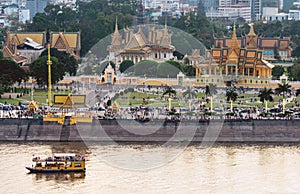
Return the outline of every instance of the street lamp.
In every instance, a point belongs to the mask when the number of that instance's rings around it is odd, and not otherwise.
[[[48,58],[47,62],[48,68],[48,106],[51,106],[51,92],[52,88],[51,81],[51,66],[52,62],[50,58],[50,42],[48,42]]]

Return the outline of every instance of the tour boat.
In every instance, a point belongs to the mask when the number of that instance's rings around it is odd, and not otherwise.
[[[30,172],[35,173],[48,173],[69,172],[84,172],[86,171],[85,164],[85,158],[82,156],[77,155],[73,153],[57,153],[52,156],[54,157],[49,157],[45,159],[41,159],[40,157],[34,157],[32,160],[33,163],[32,167],[26,167]]]

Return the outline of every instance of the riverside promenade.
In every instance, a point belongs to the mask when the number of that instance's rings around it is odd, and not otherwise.
[[[156,120],[145,123],[140,123],[134,120],[95,120],[91,123],[78,123],[75,125],[63,125],[53,122],[45,122],[41,119],[0,119],[0,141],[58,141],[62,142],[75,141],[83,141],[106,142],[114,141],[119,142],[182,142],[186,141],[195,142],[234,142],[281,143],[300,143],[300,120],[268,120],[264,119],[258,120],[211,120],[195,121],[165,122],[160,120]]]

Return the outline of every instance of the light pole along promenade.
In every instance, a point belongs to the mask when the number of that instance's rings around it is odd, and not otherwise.
[[[48,68],[48,106],[49,106],[53,105],[51,103],[52,100],[51,99],[51,92],[52,88],[51,81],[51,66],[52,62],[50,58],[50,41],[48,44],[48,58],[47,62]]]

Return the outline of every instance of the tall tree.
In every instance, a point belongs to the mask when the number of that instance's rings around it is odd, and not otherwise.
[[[171,97],[176,95],[176,90],[175,90],[170,86],[165,86],[164,91],[162,95],[163,98],[165,95],[168,95],[170,99]]]
[[[283,75],[284,71],[284,68],[281,66],[274,66],[276,67],[272,68],[272,75],[274,79],[279,79],[279,77]]]
[[[21,82],[22,80],[27,79],[27,75],[26,73],[18,64],[11,60],[5,59],[1,59],[0,62],[0,93],[7,90],[10,86],[16,82]]]
[[[273,99],[272,94],[274,94],[273,90],[271,89],[263,88],[265,89],[260,90],[258,97],[259,97],[261,102],[264,103],[265,103],[265,111],[268,112],[268,101],[272,101]]]
[[[297,89],[296,92],[296,96],[299,96],[300,94],[300,89]]]
[[[216,93],[217,95],[217,89],[215,84],[210,83],[209,85],[206,85],[205,92],[206,96],[209,96],[210,98],[210,110],[212,113],[213,107],[213,97]]]
[[[164,91],[162,95],[163,98],[165,95],[168,95],[169,109],[170,112],[171,108],[171,97],[176,95],[176,90],[175,90],[170,86],[165,86]]]
[[[189,101],[189,109],[191,112],[191,102],[192,98],[197,98],[197,90],[195,90],[192,86],[188,86],[187,90],[185,90],[182,94],[184,98],[187,96]]]
[[[284,83],[282,84],[278,84],[278,86],[275,90],[275,93],[280,95],[281,93],[283,97],[283,113],[285,113],[285,105],[286,97],[290,95],[291,93],[291,85],[287,84],[288,83]]]
[[[232,88],[229,88],[226,92],[227,101],[230,101],[230,111],[233,112],[233,102],[237,100],[238,94],[235,90],[235,89],[231,87]]]
[[[158,77],[171,78],[176,78],[178,74],[178,73],[182,71],[182,68],[180,63],[176,61],[169,60],[158,64],[157,69],[157,75]]]
[[[37,59],[32,63],[30,64],[30,68],[31,74],[37,81],[37,82],[40,86],[45,85],[47,85],[48,81],[48,69],[47,60],[48,60],[47,56],[44,56]],[[63,77],[65,74],[65,72],[63,68],[63,64],[59,62],[57,58],[53,57],[51,57],[52,64],[51,67],[51,80],[52,84],[54,84],[63,79]]]
[[[128,69],[134,66],[134,64],[132,60],[125,60],[121,62],[119,66],[119,69],[121,73],[125,72],[126,71],[127,72],[131,69]]]
[[[183,97],[188,97],[190,100],[192,98],[196,98],[197,96],[197,90],[195,90],[192,86],[188,86],[188,88],[182,93]]]
[[[274,46],[274,50],[273,48],[274,55],[274,59],[278,60],[279,62],[281,59],[281,57],[279,53],[278,48],[275,44]]]
[[[135,75],[138,76],[154,77],[155,79],[157,76],[157,69],[158,63],[156,61],[148,60],[143,60],[145,61],[141,61],[134,66],[135,68]]]
[[[68,73],[72,76],[75,76],[77,71],[78,66],[78,62],[75,58],[64,51],[59,51],[55,48],[51,48],[50,50],[51,56],[56,57],[58,59],[59,63],[63,64],[63,70]],[[41,56],[47,56],[48,54],[48,48],[41,53]]]

